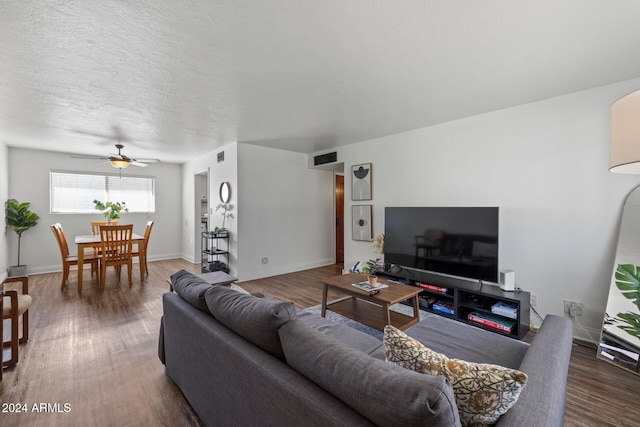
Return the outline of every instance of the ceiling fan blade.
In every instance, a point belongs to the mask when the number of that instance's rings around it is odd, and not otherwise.
[[[140,162],[147,163],[158,163],[161,161],[158,159],[132,159],[130,160]]]
[[[130,163],[128,164],[140,167],[145,167],[149,166],[145,163],[143,163],[133,160],[128,162]]]
[[[108,157],[96,156],[77,156],[73,155],[70,157],[84,159],[105,160],[109,162],[118,162],[125,162],[132,165],[140,167],[148,167],[147,163],[151,163],[160,162],[160,159],[134,159],[127,156],[121,153],[121,150],[125,147],[120,143],[115,145],[118,150],[118,154],[112,153]],[[114,132],[119,133],[119,129],[114,128]]]
[[[84,159],[89,159],[106,160],[110,160],[106,157],[98,156],[90,156],[72,155],[69,157],[73,158]]]

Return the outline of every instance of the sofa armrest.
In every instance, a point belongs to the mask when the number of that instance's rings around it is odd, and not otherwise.
[[[543,427],[563,426],[567,377],[572,347],[572,325],[569,319],[555,315],[547,315],[525,355],[519,369],[528,375],[528,381],[521,394],[516,405],[512,408],[498,420],[497,427],[512,426],[524,427],[545,426]]]
[[[164,316],[162,316],[160,320],[159,338],[158,343],[158,356],[163,365],[167,364],[166,363],[165,357],[164,338]]]

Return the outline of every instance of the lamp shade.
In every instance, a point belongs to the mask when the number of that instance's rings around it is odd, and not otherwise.
[[[125,160],[115,159],[111,159],[113,160],[110,160],[111,165],[115,168],[121,169],[126,168],[129,166],[129,162]]]
[[[622,98],[613,104],[611,111],[611,131],[610,148],[609,171],[617,173],[640,174],[640,91],[637,91]]]

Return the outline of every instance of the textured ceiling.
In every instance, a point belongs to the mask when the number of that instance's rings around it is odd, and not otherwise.
[[[38,148],[82,154],[104,154],[114,151],[113,145],[120,139],[128,155],[180,162],[236,141],[302,152],[312,152],[517,105],[640,76],[640,1],[546,0],[537,1],[491,0],[390,1],[386,0],[238,0],[0,1],[0,140],[10,146]]]

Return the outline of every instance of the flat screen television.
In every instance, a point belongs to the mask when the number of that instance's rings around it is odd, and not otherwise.
[[[499,229],[499,207],[385,207],[385,230],[384,259],[385,263],[397,265],[401,267],[496,283],[498,282]]]

